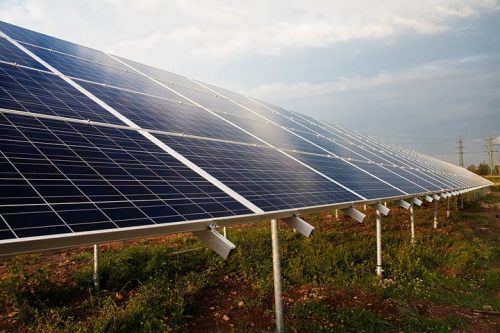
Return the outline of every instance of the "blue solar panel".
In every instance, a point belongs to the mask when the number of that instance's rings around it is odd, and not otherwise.
[[[264,106],[231,92],[230,98],[265,117],[280,126],[295,129],[299,137],[289,133],[278,127],[270,124],[265,125],[264,120],[251,120],[228,116],[229,120],[271,143],[279,147],[319,154],[333,154],[339,157],[369,162],[367,158],[352,149],[350,144],[346,147],[318,136],[313,130],[281,115],[288,112],[279,108],[279,114]],[[426,190],[394,173],[375,164],[359,163],[352,163],[360,168],[379,178],[379,180],[361,171],[342,161],[329,162],[322,162],[322,157],[306,157],[306,155],[295,155],[301,160],[330,177],[338,181],[349,188],[354,189],[351,180],[352,174],[356,175],[357,184],[363,184],[355,191],[366,191],[367,199],[376,196],[386,196],[399,195],[403,193],[382,182],[387,182],[401,190],[411,193],[419,193]],[[214,88],[214,90],[219,91],[226,96],[226,92],[220,89]],[[211,99],[212,104],[216,103],[216,99]],[[328,163],[329,167],[325,169],[325,163]],[[337,166],[332,164],[337,162]]]
[[[395,172],[396,168],[386,167],[382,167],[376,164],[356,161],[352,161],[350,162],[362,169],[379,178],[387,182],[401,190],[407,193],[414,193],[429,192],[429,190],[420,186],[416,183],[411,182],[408,178],[404,179],[400,172]]]
[[[2,189],[8,189],[0,193],[0,213],[3,221],[0,230],[6,222],[18,237],[38,236],[57,233],[65,233],[126,227],[249,214],[249,210],[163,151],[135,131],[73,123],[6,114],[0,116],[0,166]]]
[[[0,38],[0,176],[0,240],[91,231],[96,232],[188,221],[210,221],[260,212],[252,204],[267,213],[286,210],[295,212],[305,207],[361,202],[363,198],[377,199],[488,184],[450,165],[287,110],[181,76],[1,22],[0,30],[69,78],[62,79],[5,38]],[[132,122],[148,132],[132,129]],[[108,105],[105,110],[100,101]],[[82,93],[84,88],[91,96]]]
[[[351,134],[346,135],[345,131],[332,128],[327,128],[314,119],[303,115],[295,115],[294,118],[299,122],[304,122],[305,126],[313,126],[315,131],[341,144],[346,146],[350,149],[377,163],[390,164],[408,168],[417,166],[410,161],[406,161],[393,155],[387,154],[387,152],[381,152],[381,147],[367,141],[363,140],[358,136]],[[436,179],[432,179],[424,173],[417,170],[413,170],[409,171],[396,168],[393,171],[427,189],[434,191],[450,188],[450,184],[442,182]]]
[[[85,58],[91,58],[93,53],[98,51],[72,43],[50,36],[23,28],[4,22],[0,21],[0,30],[15,40],[36,45],[43,47],[60,51],[75,55],[80,55]]]
[[[157,96],[174,100],[181,100],[178,96],[143,76],[136,74],[129,70],[123,65],[103,53],[89,49],[88,53],[93,52],[97,53],[93,58],[97,59],[97,62],[91,61],[68,55],[59,53],[33,46],[25,46],[32,52],[67,76],[113,86],[134,91]],[[110,66],[109,62],[113,63]]]
[[[292,155],[309,165],[314,165],[315,169],[319,171],[368,199],[372,199],[384,197],[400,196],[405,194],[403,192],[396,189],[390,185],[381,181],[362,171],[349,165],[337,158],[329,158],[324,156],[310,155],[296,153]]]
[[[46,70],[46,68],[38,62],[31,57],[26,54],[5,38],[0,38],[0,61],[8,62],[11,63],[15,63],[19,65],[26,66],[42,70]]]
[[[6,64],[0,64],[0,102],[2,107],[9,109],[70,118],[125,125],[124,123],[89,99],[57,76],[33,70],[20,68]]]
[[[117,89],[82,82],[81,85],[83,87],[141,127],[143,128],[201,136],[252,143],[258,143],[255,139],[199,107],[184,103],[174,102],[156,97],[148,96]]]
[[[300,206],[305,207],[361,200],[359,197],[303,166],[269,148],[220,142],[216,142],[158,135],[160,139],[246,198],[265,211],[288,209]]]
[[[363,147],[358,144],[353,144],[354,140],[348,141],[344,138],[322,128],[316,125],[315,120],[311,119],[307,122],[304,118],[298,117],[285,110],[275,107],[283,117],[288,119],[293,118],[293,122],[311,130],[316,134],[322,135],[319,137],[303,133],[300,135],[327,149],[338,156],[351,158],[353,163],[361,168],[407,192],[412,193],[417,193],[422,190],[427,191],[438,191],[442,188],[435,185],[419,177],[414,173],[409,173],[401,168],[393,167],[394,166],[400,167],[404,165],[401,161],[395,159],[390,156],[386,156],[383,158],[368,147]],[[370,161],[384,165],[383,167],[373,164],[359,163],[359,161]],[[401,177],[394,177],[394,173]]]
[[[129,64],[137,66],[140,71],[174,84],[177,91],[214,111],[231,113],[227,118],[237,125],[278,147],[286,149],[315,153],[325,153],[320,149],[291,134],[276,128],[266,128],[258,117],[250,112],[233,104],[224,98],[217,97],[208,90],[194,83],[183,77],[166,72],[153,69],[147,66],[138,66],[137,63],[129,62]],[[28,46],[33,52],[59,69],[65,74],[92,81],[111,84],[123,88],[171,99],[179,97],[139,74],[131,74],[135,71],[125,72],[122,65],[101,52],[89,49],[84,52],[80,50],[78,56],[89,57],[85,60],[33,46]],[[180,128],[171,122],[154,122],[161,114],[158,101],[153,101],[155,97],[145,96],[141,99],[148,101],[148,105],[138,118],[150,118],[146,121],[138,121],[139,125],[146,128],[180,132],[205,136],[211,136],[206,133],[215,133],[214,126],[210,125],[193,128],[190,122],[178,117],[171,118],[180,120],[184,126]],[[293,122],[272,112],[268,108],[260,107],[259,113],[282,126],[308,131],[303,127],[295,126]],[[137,115],[138,103],[134,106],[130,102],[130,93],[125,93],[121,90],[114,90],[111,95],[121,95],[122,100],[129,98],[128,104],[125,100],[121,105],[121,113],[126,112],[128,116]],[[86,87],[103,100],[111,104],[117,100],[113,97],[109,98],[109,89],[83,83]],[[219,136],[233,140],[244,140],[249,138],[243,134],[229,130]],[[256,110],[256,104],[239,99],[244,105],[252,104],[252,108]],[[343,157],[351,157],[351,153],[344,149],[343,154],[337,154]],[[192,129],[192,132],[185,131],[186,127]],[[162,113],[168,116],[168,111]],[[257,118],[255,121],[247,118]],[[162,105],[168,104],[165,100]],[[114,107],[120,109],[115,103]],[[307,136],[305,132],[300,135]],[[232,99],[237,94],[232,94]],[[307,139],[314,141],[312,137]],[[103,89],[108,91],[104,94]]]

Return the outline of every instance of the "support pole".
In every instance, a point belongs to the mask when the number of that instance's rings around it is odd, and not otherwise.
[[[271,219],[272,246],[273,266],[274,290],[275,305],[276,325],[276,332],[280,333],[284,333],[284,319],[283,310],[282,295],[281,274],[280,253],[279,234],[278,219]]]
[[[415,243],[415,233],[414,216],[414,210],[413,203],[410,207],[410,219],[411,237],[411,243]]]
[[[433,224],[434,229],[437,229],[438,225],[437,217],[438,215],[438,202],[436,199],[434,202],[434,226]]]
[[[227,227],[223,227],[223,234],[224,238],[228,239],[227,238]]]
[[[98,244],[94,244],[94,249],[93,247],[94,252],[93,254],[94,264],[94,268],[93,279],[95,288],[97,292],[100,291],[100,287],[99,268],[99,257],[100,251],[99,246]]]
[[[378,210],[376,210],[376,237],[377,257],[377,261],[376,274],[380,279],[382,276],[382,241],[381,232],[382,234],[381,225],[381,212]]]
[[[338,213],[338,209],[335,209],[335,218],[337,221],[339,217]]]
[[[450,216],[450,201],[448,196],[447,198],[447,207],[446,216],[448,220]]]

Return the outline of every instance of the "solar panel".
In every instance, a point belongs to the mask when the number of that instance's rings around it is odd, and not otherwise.
[[[16,115],[1,114],[0,141],[2,149],[2,196],[0,200],[0,213],[17,237],[22,237],[136,226],[248,214],[252,212],[134,131]]]
[[[297,212],[330,207],[346,207],[359,203],[488,185],[485,181],[447,164],[299,114],[216,87],[96,50],[0,22],[0,185],[0,254],[27,251],[34,242],[50,240],[37,245],[37,249],[59,246],[127,238],[177,231],[196,231],[217,223],[240,223],[244,221],[257,221],[264,217],[289,216]]]
[[[345,130],[341,130],[329,124],[323,124],[312,118],[296,114],[295,115],[307,121],[312,125],[316,126],[316,130],[324,135],[329,136],[342,143],[349,146],[349,149],[355,150],[368,157],[372,160],[379,163],[388,162],[401,167],[411,169],[411,172],[406,171],[401,175],[406,178],[412,176],[421,185],[429,189],[429,183],[432,190],[447,189],[452,187],[453,185],[446,181],[441,179],[434,174],[427,174],[415,169],[418,168],[427,168],[411,159],[407,159],[402,155],[391,153],[392,149],[373,142],[370,138],[363,140],[363,137],[356,135]],[[360,150],[359,145],[367,147]]]
[[[177,101],[166,100],[156,97],[143,95],[112,88],[99,86],[89,83],[81,83],[79,84],[100,99],[143,128],[152,129],[162,131],[179,133],[251,143],[258,143],[255,139],[234,127],[222,121],[215,116],[203,110],[197,106],[186,103],[181,104]]]
[[[0,64],[0,93],[1,107],[8,109],[62,117],[124,125],[124,123],[110,113],[103,112],[97,108],[95,103],[83,95],[73,87],[69,85],[57,76],[52,74],[14,66],[6,64]]]
[[[361,200],[361,197],[317,174],[299,163],[295,162],[267,147],[256,147],[252,145],[237,145],[232,143],[214,142],[177,137],[159,136],[160,139],[245,197],[265,211],[289,209],[300,206],[304,207],[324,205],[334,202],[347,202]]]
[[[46,68],[31,57],[26,54],[17,48],[17,47],[7,40],[3,38],[0,38],[0,62],[13,63],[18,66],[26,66],[42,70],[46,70]]]

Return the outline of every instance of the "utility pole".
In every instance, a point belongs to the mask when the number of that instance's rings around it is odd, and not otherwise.
[[[464,166],[464,146],[462,136],[459,136],[458,147],[459,162],[459,166],[463,168]]]
[[[489,161],[489,175],[494,175],[496,174],[496,170],[494,162],[494,152],[498,152],[493,149],[497,145],[494,143],[494,139],[491,133],[491,131],[487,140],[487,145],[486,145]]]

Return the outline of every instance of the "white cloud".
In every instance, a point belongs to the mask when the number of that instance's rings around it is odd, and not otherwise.
[[[464,66],[469,66],[487,59],[485,56],[471,56],[469,57],[464,57],[440,60],[434,61],[410,68],[397,72],[382,72],[375,76],[342,78],[338,80],[317,83],[301,82],[294,82],[290,83],[282,82],[277,82],[265,83],[242,92],[242,93],[265,100],[272,99],[276,100],[308,98],[329,94],[343,93],[353,91],[394,85],[406,82],[413,82],[435,80],[463,74]],[[374,92],[370,92],[374,98],[382,100],[389,99],[394,96],[391,92],[383,90],[375,90]]]
[[[305,1],[301,0],[281,1],[204,1],[186,0],[170,1],[150,0],[146,1],[120,0],[92,1],[76,0],[72,1],[56,0],[42,2],[35,0],[16,1],[8,0],[0,5],[0,17],[13,23],[42,30],[91,46],[144,60],[152,52],[193,55],[216,57],[231,57],[252,54],[280,54],[294,48],[325,47],[339,42],[360,39],[377,39],[412,32],[423,34],[436,34],[452,29],[450,19],[474,16],[483,11],[498,10],[498,1],[484,0],[430,0],[413,2],[394,0],[379,1],[374,3],[359,0],[353,1]],[[75,30],[81,32],[78,37],[74,35]]]

